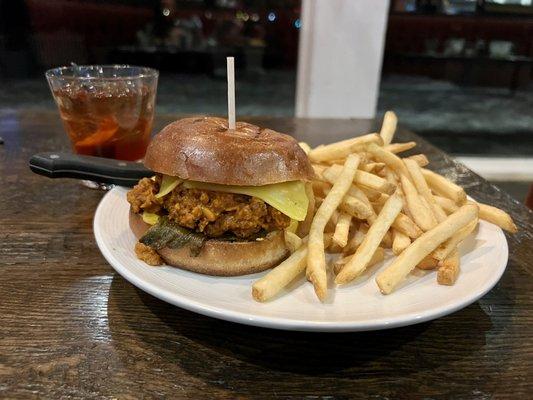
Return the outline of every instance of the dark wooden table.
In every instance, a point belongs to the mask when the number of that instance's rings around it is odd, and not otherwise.
[[[0,116],[0,135],[5,141],[0,153],[0,398],[253,398],[413,398],[527,398],[533,391],[533,282],[533,214],[522,205],[421,139],[406,131],[398,132],[398,141],[416,139],[436,169],[458,181],[475,198],[509,210],[521,231],[509,238],[510,258],[507,270],[499,284],[481,300],[449,316],[427,323],[386,331],[346,334],[321,334],[277,331],[239,325],[202,316],[171,306],[137,289],[116,274],[100,254],[93,238],[92,225],[93,212],[103,193],[81,187],[77,181],[51,180],[31,174],[26,161],[34,152],[69,148],[56,113],[1,111]],[[317,121],[268,118],[254,118],[257,123],[296,135],[314,145],[347,137],[376,128],[372,121]],[[157,121],[158,128],[173,118],[164,116]]]

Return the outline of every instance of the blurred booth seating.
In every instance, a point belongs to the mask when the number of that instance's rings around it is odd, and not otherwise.
[[[108,4],[104,2],[92,3],[84,1],[50,0],[26,0],[33,36],[33,46],[42,67],[49,67],[72,62],[81,63],[104,63],[108,52],[114,47],[134,41],[136,33],[154,17],[152,8],[146,8],[115,4]]]
[[[533,49],[533,18],[504,16],[460,16],[391,14],[388,21],[384,65],[384,72],[427,76],[437,79],[445,79],[467,84],[475,84],[495,86],[509,86],[513,89],[520,85],[525,85],[532,79]]]

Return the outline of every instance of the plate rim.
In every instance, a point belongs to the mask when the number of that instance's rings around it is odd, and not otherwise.
[[[163,301],[186,310],[206,316],[231,322],[272,329],[299,331],[330,332],[348,332],[382,330],[422,323],[448,315],[468,306],[478,300],[491,290],[500,280],[507,268],[509,252],[507,239],[500,227],[496,232],[502,240],[502,255],[498,261],[498,273],[483,286],[471,295],[459,302],[451,305],[444,305],[421,312],[413,312],[396,317],[381,318],[363,322],[351,321],[341,321],[337,322],[296,320],[282,317],[270,317],[260,316],[238,311],[229,310],[192,300],[178,293],[170,293],[165,289],[159,288],[153,284],[144,280],[131,271],[116,258],[106,244],[102,230],[98,223],[109,196],[127,188],[121,187],[114,187],[103,196],[98,205],[93,218],[93,230],[98,248],[106,260],[116,272],[129,282],[138,288]],[[500,266],[500,261],[505,265]]]

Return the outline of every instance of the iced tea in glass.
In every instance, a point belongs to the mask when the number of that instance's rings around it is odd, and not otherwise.
[[[106,65],[102,66],[76,66],[55,68],[46,72],[46,76],[59,110],[66,131],[76,153],[131,161],[143,158],[149,141],[153,121],[158,75],[158,71],[149,68],[123,65]]]

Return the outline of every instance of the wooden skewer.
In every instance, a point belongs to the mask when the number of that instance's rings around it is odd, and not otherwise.
[[[235,107],[235,89],[234,66],[234,57],[227,57],[227,81],[228,103],[228,121],[229,129],[234,130],[236,126]]]

